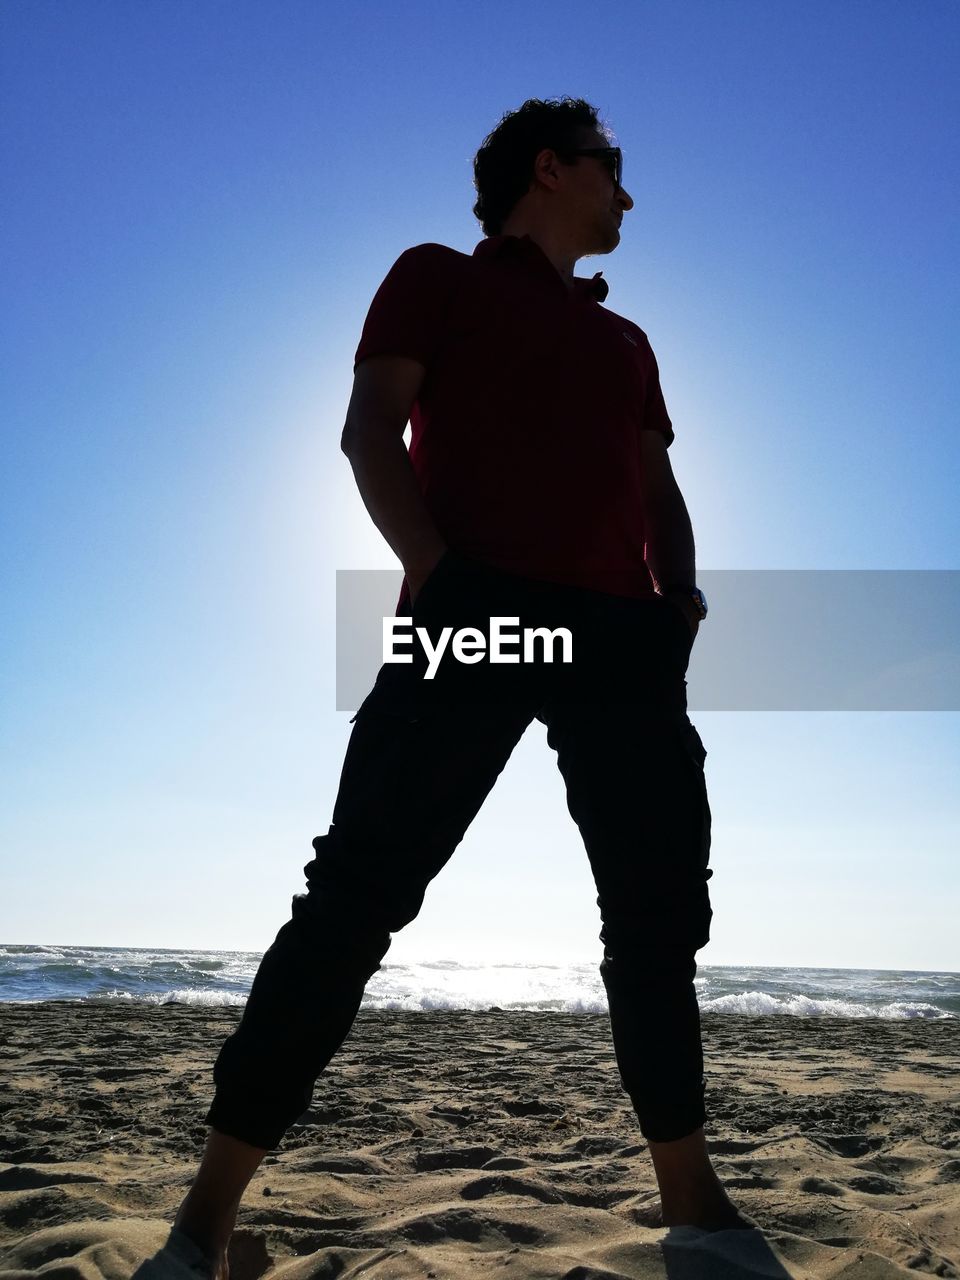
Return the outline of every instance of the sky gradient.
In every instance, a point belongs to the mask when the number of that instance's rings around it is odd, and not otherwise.
[[[334,699],[335,570],[398,566],[364,509],[339,444],[361,324],[375,288],[403,248],[433,240],[469,252],[483,235],[472,213],[472,154],[502,114],[531,96],[583,95],[598,107],[624,150],[624,184],[635,200],[614,255],[580,262],[579,275],[604,270],[612,309],[635,320],[650,336],[677,438],[670,451],[705,569],[957,569],[960,538],[957,348],[960,9],[953,3],[599,3],[385,4],[7,0],[0,9],[0,157],[4,170],[1,574],[3,578],[0,941],[264,949],[286,917],[314,836],[326,831],[350,725]],[[955,713],[709,713],[698,714],[714,820],[713,937],[699,962],[960,970],[960,717]],[[597,895],[543,727],[534,724],[414,924],[395,939],[389,958],[599,959]]]

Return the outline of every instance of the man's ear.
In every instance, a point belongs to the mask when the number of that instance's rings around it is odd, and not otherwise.
[[[547,148],[538,153],[534,166],[534,182],[539,181],[554,190],[559,180],[559,162],[555,152],[551,149]]]

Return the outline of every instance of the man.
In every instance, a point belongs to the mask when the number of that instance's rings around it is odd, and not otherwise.
[[[477,213],[486,237],[469,256],[440,245],[422,245],[401,255],[375,297],[364,325],[342,443],[368,511],[404,566],[405,578],[398,609],[434,635],[446,625],[486,625],[494,615],[571,628],[575,651],[570,668],[446,664],[443,680],[427,683],[422,657],[410,665],[385,664],[355,719],[329,833],[315,839],[307,889],[260,965],[242,1021],[218,1055],[206,1155],[175,1222],[222,1269],[241,1194],[260,1161],[309,1105],[313,1083],[342,1043],[393,934],[416,916],[428,884],[449,858],[532,719],[546,724],[598,885],[604,977],[619,1072],[647,1139],[661,1194],[663,1224],[719,1229],[753,1227],[727,1198],[706,1153],[703,1067],[693,954],[709,940],[709,815],[700,739],[686,715],[685,674],[690,648],[707,607],[696,586],[693,531],[666,454],[673,436],[652,351],[642,329],[603,307],[606,283],[573,275],[579,257],[613,252],[633,201],[621,184],[621,159],[586,101],[527,101],[501,121],[476,156]],[[410,453],[402,440],[408,419],[413,424]]]

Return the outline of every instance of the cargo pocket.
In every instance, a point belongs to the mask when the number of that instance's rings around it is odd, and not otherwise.
[[[697,945],[705,945],[709,937],[709,923],[712,913],[710,909],[706,883],[714,875],[709,866],[712,818],[709,802],[704,769],[707,753],[696,727],[688,720],[682,731],[682,742],[695,779],[695,789],[699,810],[697,817],[697,865],[703,881],[704,913],[704,940]]]
[[[694,725],[688,721],[683,732],[685,744],[689,753],[702,773],[704,769],[707,752],[698,732]]]
[[[425,709],[420,693],[421,682],[412,666],[403,664],[383,664],[373,687],[349,723],[355,723],[361,715],[367,716],[371,714],[379,715],[413,724],[422,719]]]

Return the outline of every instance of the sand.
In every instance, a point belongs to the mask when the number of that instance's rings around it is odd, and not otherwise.
[[[243,1200],[232,1258],[232,1280],[303,1280],[477,1277],[566,1280],[731,1280],[735,1277],[880,1278],[923,1275],[960,1277],[960,1022],[704,1015],[709,1148],[731,1198],[760,1225],[761,1231],[706,1233],[693,1228],[663,1228],[650,1158],[617,1074],[605,1015],[493,1012],[361,1013],[347,1042],[319,1081],[311,1111],[260,1169]],[[188,1256],[165,1244],[170,1222],[196,1167],[215,1051],[239,1016],[238,1010],[114,1002],[101,1004],[0,1005],[0,1275],[71,1280],[198,1280]]]

